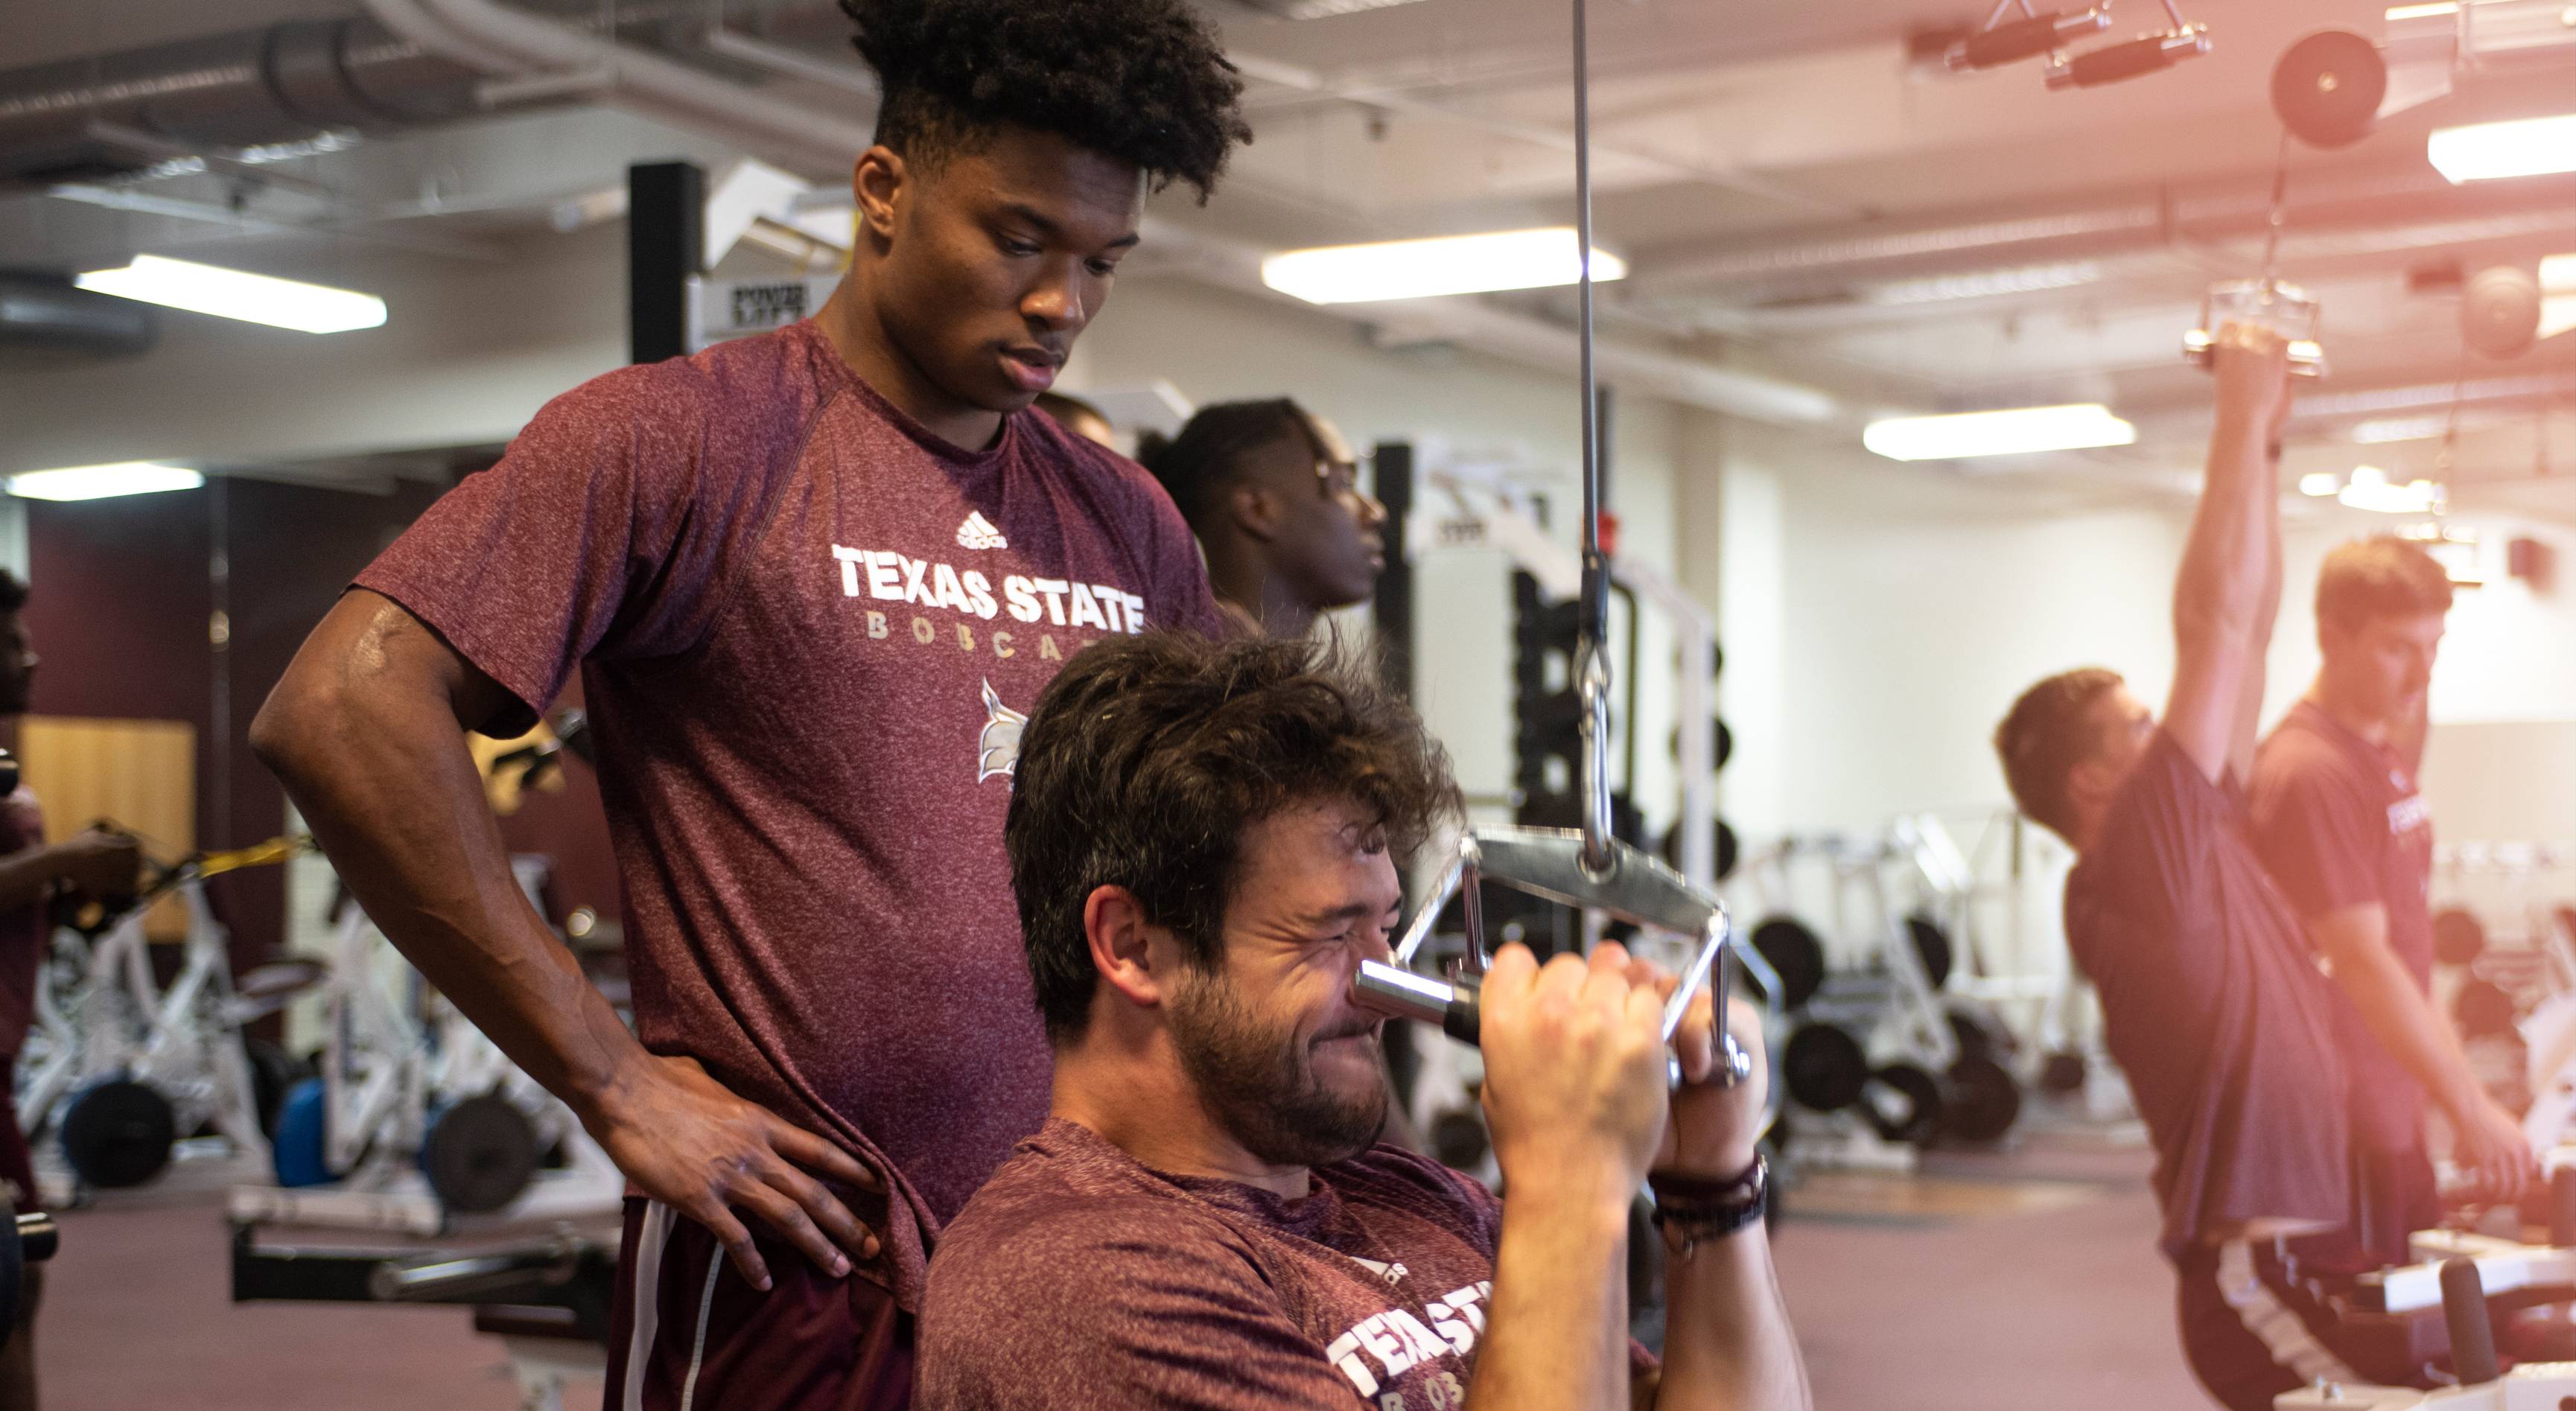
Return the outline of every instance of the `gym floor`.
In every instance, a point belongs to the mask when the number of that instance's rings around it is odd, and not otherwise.
[[[2181,1364],[2173,1335],[2170,1276],[2153,1250],[2156,1216],[2146,1186],[2147,1150],[2087,1132],[2040,1127],[2009,1153],[1930,1156],[1915,1177],[1811,1176],[1775,1237],[1782,1279],[1807,1352],[1819,1407],[1907,1407],[1911,1411],[2083,1405],[2090,1411],[2163,1411],[2206,1404]],[[179,1406],[215,1411],[511,1411],[519,1402],[497,1343],[471,1333],[463,1310],[228,1303],[227,1234],[216,1189],[144,1192],[63,1215],[63,1254],[50,1269],[38,1356],[48,1411],[110,1411]],[[150,1328],[154,1353],[136,1356],[134,1334]],[[575,1385],[566,1404],[588,1406],[596,1389]]]

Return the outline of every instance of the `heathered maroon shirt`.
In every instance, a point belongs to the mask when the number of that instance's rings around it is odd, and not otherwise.
[[[1491,1293],[1502,1206],[1484,1187],[1424,1157],[1387,1144],[1311,1171],[1311,1193],[1296,1201],[1244,1183],[1152,1171],[1088,1128],[1058,1117],[1025,1141],[944,1235],[920,1323],[916,1401],[923,1411],[1087,1411],[1107,1407],[1260,1411],[1354,1407],[1444,1411],[1462,1409]],[[1653,1358],[1631,1343],[1632,1366],[1653,1367]]]
[[[1000,838],[1023,715],[1066,657],[1103,636],[1155,626],[1221,627],[1187,524],[1143,470],[1027,411],[1010,416],[992,449],[958,451],[867,388],[810,322],[675,360],[613,372],[548,403],[495,467],[461,482],[357,580],[418,616],[517,699],[489,731],[523,730],[579,664],[599,753],[603,800],[619,864],[638,1035],[653,1052],[695,1057],[726,1087],[840,1143],[892,1179],[891,1283],[915,1307],[926,1241],[1046,1113],[1050,1072]]]
[[[2162,1247],[2172,1257],[2259,1220],[2298,1220],[2345,1229],[2354,1214],[2354,1169],[2349,1147],[2344,1074],[2329,1015],[2335,997],[2312,957],[2297,921],[2245,840],[2242,804],[2206,778],[2181,746],[2160,729],[2114,800],[2097,837],[2068,879],[2064,903],[2069,950],[2100,993],[2107,1045],[2124,1072],[2157,1154],[2152,1181],[2163,1210]]]
[[[2310,918],[2355,905],[2376,904],[2386,911],[2388,944],[2420,991],[2428,992],[2434,956],[2428,891],[2434,842],[2430,815],[2411,772],[2392,748],[2366,740],[2313,704],[2303,700],[2281,720],[2258,753],[2249,794],[2254,846],[2276,883],[2302,916]],[[2334,1010],[2352,1082],[2356,1134],[2374,1151],[2409,1151],[2422,1143],[2425,1092],[2399,1061],[2369,1032],[2355,1006],[2345,999]]]

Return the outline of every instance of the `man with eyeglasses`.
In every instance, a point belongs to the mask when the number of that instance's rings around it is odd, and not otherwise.
[[[1172,496],[1199,540],[1219,607],[1245,628],[1281,637],[1304,636],[1320,613],[1366,600],[1385,564],[1384,505],[1358,489],[1356,460],[1332,424],[1285,398],[1212,404],[1199,410],[1175,437],[1145,436],[1138,458]]]

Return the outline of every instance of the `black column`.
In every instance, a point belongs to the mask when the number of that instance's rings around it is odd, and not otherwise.
[[[1382,527],[1386,565],[1379,577],[1372,603],[1372,619],[1389,688],[1409,700],[1412,686],[1413,610],[1411,567],[1405,551],[1407,526],[1413,498],[1413,457],[1411,444],[1404,442],[1380,442],[1373,451],[1373,493],[1388,514]]]
[[[687,280],[700,273],[703,259],[704,173],[693,163],[671,162],[633,165],[629,170],[628,248],[629,252],[630,358],[634,363],[652,363],[688,353]]]

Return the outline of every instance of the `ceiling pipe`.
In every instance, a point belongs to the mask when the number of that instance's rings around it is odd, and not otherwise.
[[[360,17],[296,21],[0,72],[0,186],[107,180],[145,171],[172,150],[245,149],[310,140],[334,131],[378,132],[419,127],[479,115],[475,73]]]
[[[2223,185],[2100,199],[1999,218],[1917,225],[1903,229],[1819,230],[1797,238],[1715,247],[1654,247],[1630,252],[1630,296],[1720,291],[1742,300],[1833,294],[1855,283],[2133,253],[2262,236],[2268,226],[2269,198],[2264,183],[2233,182]],[[2333,233],[2542,212],[2569,213],[2576,182],[2550,178],[2514,184],[2522,190],[2489,192],[2452,186],[2427,170],[2404,169],[2351,176],[2308,175],[2296,182],[2285,215],[2289,241],[2323,244]]]
[[[590,79],[601,96],[662,118],[739,141],[753,150],[815,173],[843,174],[873,140],[873,124],[804,107],[632,46],[588,34],[485,0],[365,0],[368,10],[386,28],[429,49],[497,75],[524,78]]]

